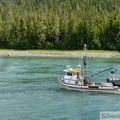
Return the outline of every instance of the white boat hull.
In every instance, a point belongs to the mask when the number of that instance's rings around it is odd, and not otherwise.
[[[120,88],[118,87],[112,86],[114,87],[101,87],[101,86],[97,88],[94,88],[94,85],[93,87],[89,86],[85,86],[77,85],[67,84],[63,82],[62,83],[59,79],[60,86],[61,88],[69,90],[72,90],[84,92],[96,92],[109,93],[120,94]]]

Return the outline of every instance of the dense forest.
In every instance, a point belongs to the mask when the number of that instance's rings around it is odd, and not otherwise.
[[[53,49],[70,50],[74,50],[83,49],[83,44],[86,43],[89,49],[104,50],[116,50],[120,51],[120,0],[0,0],[0,48],[11,49]]]

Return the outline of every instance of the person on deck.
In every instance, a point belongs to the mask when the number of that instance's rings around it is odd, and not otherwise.
[[[77,80],[80,80],[80,75],[77,71]]]
[[[88,81],[86,77],[85,77],[83,82],[84,82],[85,87],[87,85],[88,85],[89,82]]]

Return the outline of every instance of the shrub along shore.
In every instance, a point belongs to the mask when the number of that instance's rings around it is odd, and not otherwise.
[[[0,50],[0,56],[12,56],[16,57],[20,56],[29,57],[35,57],[33,56],[38,57],[58,57],[73,58],[78,58],[83,55],[84,55],[84,51],[79,50],[77,51],[66,51],[50,50]],[[88,57],[93,58],[120,58],[120,53],[115,51],[88,51],[87,54]]]

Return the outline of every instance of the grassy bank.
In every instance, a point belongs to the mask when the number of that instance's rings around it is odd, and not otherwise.
[[[26,52],[24,51],[31,52],[80,52],[80,53],[85,51],[83,50],[22,50],[8,49],[0,49],[0,52]],[[89,50],[86,52],[90,53],[88,52],[93,53],[120,53],[118,51],[114,51],[100,50]]]
[[[12,50],[4,49],[0,49],[0,56],[31,56],[46,57],[79,57],[79,56],[84,54],[84,50]],[[95,50],[88,50],[87,53],[88,53],[88,57],[95,57],[99,58],[97,57],[104,58],[109,58],[113,57],[120,58],[120,53],[116,51],[111,51]]]

